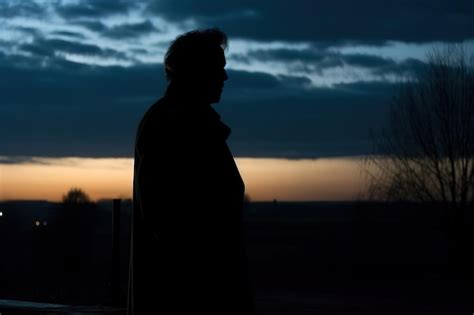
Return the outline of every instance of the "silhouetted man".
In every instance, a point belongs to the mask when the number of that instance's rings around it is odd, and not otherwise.
[[[169,84],[164,96],[150,107],[140,123],[136,137],[134,173],[134,200],[132,232],[132,245],[128,308],[129,314],[207,314],[254,314],[253,292],[248,275],[243,235],[242,208],[244,193],[244,185],[226,141],[230,131],[210,105],[219,102],[224,84],[228,77],[224,68],[226,63],[224,53],[227,43],[226,35],[217,29],[190,31],[178,37],[171,45],[165,57],[165,69]]]

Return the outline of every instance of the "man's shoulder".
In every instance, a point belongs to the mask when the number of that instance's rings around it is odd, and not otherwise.
[[[165,96],[164,96],[151,105],[142,117],[138,127],[136,136],[137,140],[140,138],[155,138],[160,136],[160,134],[174,134],[173,129],[178,128],[180,117],[173,103]]]
[[[145,125],[151,125],[156,126],[159,121],[160,125],[169,121],[176,118],[176,114],[174,108],[169,100],[165,97],[161,97],[161,98],[154,102],[147,110],[143,116],[140,123],[140,127],[143,127]]]
[[[144,118],[160,119],[163,118],[171,118],[169,117],[175,114],[175,112],[174,107],[171,101],[165,96],[163,96],[156,101],[149,107],[144,116]]]

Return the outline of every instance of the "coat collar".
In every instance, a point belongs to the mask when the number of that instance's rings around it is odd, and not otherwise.
[[[169,100],[169,104],[178,112],[176,113],[186,119],[190,119],[200,125],[203,124],[204,128],[217,137],[221,139],[225,140],[229,137],[231,130],[228,126],[221,121],[221,117],[210,104],[202,103],[193,99],[192,95],[188,95],[182,91],[179,91],[177,87],[170,83],[165,93],[164,98]]]

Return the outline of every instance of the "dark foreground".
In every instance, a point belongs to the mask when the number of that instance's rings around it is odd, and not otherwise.
[[[251,274],[254,284],[259,315],[290,314],[470,314],[474,311],[472,297],[472,269],[469,255],[458,254],[472,252],[472,240],[464,242],[455,249],[443,234],[439,213],[435,210],[403,205],[392,206],[358,203],[252,203],[246,210],[246,233]],[[124,307],[128,264],[130,203],[122,203],[120,274],[120,295],[118,300],[113,298],[111,271],[111,202],[99,203],[92,212],[84,211],[82,216],[84,229],[75,231],[73,242],[77,244],[74,251],[65,253],[62,249],[68,237],[60,237],[67,229],[57,227],[73,223],[61,219],[62,208],[55,203],[0,203],[0,209],[4,214],[0,221],[0,232],[2,251],[0,266],[0,300],[17,300],[76,306],[74,313],[99,313],[100,305]],[[26,314],[39,313],[48,314],[69,313],[63,310],[41,312],[37,309],[8,306],[0,302],[0,314]],[[103,313],[123,313],[114,308],[103,308]],[[49,220],[46,226],[37,227],[35,222],[39,217],[41,222]]]

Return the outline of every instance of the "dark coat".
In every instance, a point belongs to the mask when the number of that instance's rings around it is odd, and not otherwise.
[[[128,312],[135,315],[144,314],[254,314],[254,299],[252,286],[248,276],[247,259],[244,245],[242,212],[244,185],[226,141],[230,131],[210,105],[197,104],[191,98],[175,96],[169,92],[147,111],[139,126],[136,139],[134,169],[134,194]]]

